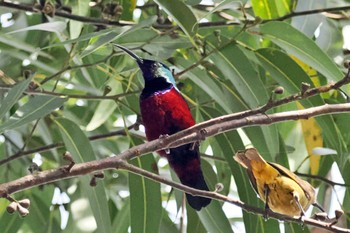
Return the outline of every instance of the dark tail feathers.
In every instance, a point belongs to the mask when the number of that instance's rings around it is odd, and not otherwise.
[[[198,146],[197,145],[194,149],[192,144],[187,144],[176,148],[170,149],[170,153],[167,156],[170,166],[172,167],[179,178],[182,184],[198,189],[203,190],[209,191],[208,187],[205,181],[201,168]],[[198,211],[202,208],[207,206],[211,201],[211,199],[206,198],[198,196],[193,196],[190,194],[186,194],[187,200],[191,207]]]
[[[193,196],[190,194],[186,193],[186,197],[188,202],[191,207],[200,212],[201,208],[205,207],[210,204],[211,200],[211,199],[203,197],[197,196]],[[202,190],[209,191],[209,189],[203,177],[203,175],[195,185],[187,185],[194,188]]]

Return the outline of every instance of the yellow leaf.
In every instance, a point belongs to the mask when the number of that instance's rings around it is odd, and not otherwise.
[[[316,174],[317,174],[319,169],[320,163],[320,156],[316,154],[313,154],[313,149],[316,147],[323,147],[323,143],[322,132],[320,127],[316,121],[315,118],[311,118],[307,120],[300,120],[304,137],[304,139],[308,154],[310,157],[310,166],[311,174],[315,175]],[[299,109],[303,109],[302,105],[299,103],[297,104]]]

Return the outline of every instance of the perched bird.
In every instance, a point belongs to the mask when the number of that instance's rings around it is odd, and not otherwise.
[[[145,130],[146,136],[149,141],[157,139],[164,135],[170,135],[190,127],[195,124],[188,105],[179,91],[176,86],[175,80],[170,69],[165,64],[153,60],[143,59],[124,47],[115,45],[135,59],[142,72],[145,84],[140,96],[140,106],[142,119]],[[205,190],[209,190],[203,176],[201,168],[198,144],[189,143],[176,148],[172,148],[166,151],[158,151],[159,154],[166,157],[170,166],[175,172],[179,178],[182,184],[198,189]],[[187,200],[190,206],[198,211],[203,207],[207,206],[212,201],[210,199],[198,196],[193,196],[190,194],[186,194]]]
[[[262,201],[265,202],[265,218],[267,218],[267,209],[271,209],[274,212],[290,216],[303,216],[311,204],[317,207],[324,212],[321,206],[316,203],[315,196],[315,190],[309,183],[301,179],[288,169],[278,164],[266,162],[255,148],[249,148],[244,151],[240,151],[233,157],[237,162],[247,169],[248,175],[251,183],[254,189],[257,193]]]

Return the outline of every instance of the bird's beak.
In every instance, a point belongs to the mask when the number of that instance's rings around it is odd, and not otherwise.
[[[125,52],[137,61],[137,62],[140,66],[143,62],[143,59],[138,56],[134,53],[128,49],[120,45],[116,44],[113,44],[117,47]]]

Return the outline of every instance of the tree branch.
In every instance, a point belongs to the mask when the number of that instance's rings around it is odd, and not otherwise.
[[[55,15],[61,17],[86,23],[97,25],[114,26],[130,26],[135,24],[133,22],[125,21],[115,21],[102,18],[89,17],[72,14],[68,12],[57,9],[56,8]],[[263,20],[262,23],[265,23],[271,21],[281,21],[290,18],[300,16],[326,12],[334,12],[348,10],[350,9],[350,6],[345,6],[341,7],[337,7],[317,9],[305,11],[297,12],[293,12],[284,16],[275,19]],[[33,5],[14,3],[7,1],[0,1],[0,6],[18,10],[41,14],[43,9],[43,7],[39,5]],[[199,22],[198,26],[202,28],[206,27],[221,26],[225,26],[238,25],[241,23],[234,22],[220,21],[215,22]],[[164,29],[179,28],[171,24],[156,24],[152,26],[159,29]],[[246,20],[246,23],[255,23],[254,21]]]
[[[245,127],[257,125],[266,125],[291,120],[306,119],[311,117],[334,113],[350,112],[350,103],[327,105],[300,110],[278,113],[266,115],[262,114],[257,115],[220,123],[221,117],[213,119],[218,123],[207,127],[196,127],[200,124],[167,137],[165,137],[155,140],[130,148],[117,156],[75,165],[69,173],[62,171],[62,168],[48,171],[40,172],[34,176],[30,175],[8,183],[0,184],[0,196],[4,197],[4,195],[10,194],[36,186],[53,182],[61,179],[65,179],[81,175],[85,175],[92,172],[101,170],[110,169],[120,166],[120,161],[128,160],[141,155],[152,152],[182,145],[197,141],[203,140],[204,137],[213,136],[232,130]]]
[[[0,166],[1,166],[9,162],[24,156],[29,155],[35,153],[40,153],[53,149],[59,148],[64,146],[64,142],[57,142],[59,143],[55,143],[32,149],[24,151],[19,151],[16,153],[4,159],[0,160]],[[122,130],[118,130],[110,132],[104,134],[96,135],[88,137],[89,140],[92,141],[98,140],[115,136],[120,135],[126,135],[126,133],[125,129],[120,129]],[[129,130],[137,126],[139,123],[137,122],[127,127],[128,131]]]
[[[239,200],[214,192],[199,190],[172,181],[155,174],[132,165],[123,160],[118,157],[110,157],[105,159],[83,163],[74,165],[68,172],[67,166],[61,167],[57,169],[37,173],[34,175],[28,175],[19,179],[0,185],[0,197],[7,198],[12,193],[36,186],[49,183],[56,181],[75,177],[92,173],[98,171],[117,168],[118,169],[123,169],[128,171],[171,186],[175,188],[195,196],[201,196],[233,204],[248,212],[261,215],[265,215],[265,209],[261,209],[244,203]],[[350,230],[338,227],[328,222],[325,222],[309,218],[295,218],[275,213],[269,210],[268,212],[268,216],[279,220],[294,222],[302,224],[306,224],[326,229],[333,232],[350,232]]]
[[[263,20],[262,23],[265,23],[271,21],[282,21],[293,17],[309,15],[313,14],[329,12],[336,12],[348,10],[350,9],[350,6],[344,6],[342,7],[338,7],[326,8],[309,10],[297,12],[291,12],[291,13],[278,18]]]

